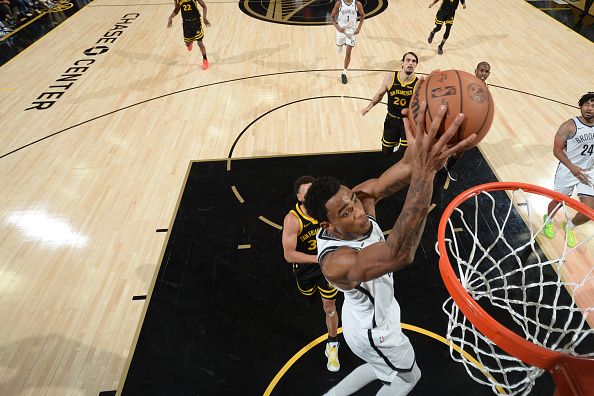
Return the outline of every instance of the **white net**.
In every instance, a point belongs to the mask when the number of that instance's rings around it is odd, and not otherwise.
[[[594,284],[594,249],[592,223],[580,228],[574,248],[567,248],[567,236],[562,230],[561,223],[572,218],[575,212],[563,202],[557,205],[554,225],[558,228],[556,238],[543,243],[542,233],[544,224],[542,214],[551,198],[517,189],[509,191],[482,192],[460,204],[449,218],[445,238],[450,262],[461,283],[470,296],[498,322],[527,340],[542,347],[576,356],[594,358]],[[477,330],[450,297],[442,306],[449,319],[447,339],[461,348],[465,353],[458,353],[454,348],[450,348],[451,357],[464,365],[469,375],[478,382],[487,385],[497,394],[522,395],[528,394],[543,370],[529,365],[506,353]]]

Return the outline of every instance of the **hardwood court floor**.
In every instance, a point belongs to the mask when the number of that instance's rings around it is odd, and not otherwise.
[[[411,49],[420,55],[419,73],[451,68],[473,71],[477,62],[488,59],[493,68],[489,83],[497,107],[492,131],[479,146],[498,179],[529,182],[551,188],[556,163],[551,152],[553,136],[559,124],[577,113],[576,100],[594,86],[592,43],[522,0],[471,3],[460,11],[442,57],[425,41],[436,12],[413,0],[394,0],[382,14],[366,20],[355,47],[347,86],[339,83],[342,56],[335,53],[332,26],[294,26],[268,23],[243,14],[235,1],[208,2],[208,16],[213,24],[204,38],[212,68],[201,71],[198,50],[188,53],[182,42],[179,16],[170,30],[165,27],[172,5],[166,2],[95,0],[2,67],[0,75],[0,275],[0,321],[7,324],[0,329],[0,394],[93,395],[118,388],[147,302],[132,297],[150,295],[152,280],[158,270],[166,233],[156,231],[170,226],[190,161],[298,154],[354,152],[378,149],[385,110],[379,106],[363,118],[357,113],[378,88],[384,71],[395,69],[402,54]],[[107,52],[96,46],[104,35],[123,23],[127,26],[114,42],[103,42]],[[39,100],[56,101],[44,110],[25,110]],[[578,238],[593,230],[591,225],[578,230]]]

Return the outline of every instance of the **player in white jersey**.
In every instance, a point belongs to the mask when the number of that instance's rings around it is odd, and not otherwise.
[[[342,47],[346,45],[344,64],[344,68],[341,77],[342,84],[346,84],[348,81],[346,74],[351,58],[351,53],[355,43],[355,35],[359,34],[365,18],[365,14],[361,2],[357,0],[337,0],[331,14],[331,19],[333,24],[336,29],[336,43],[339,54],[342,50]],[[357,11],[360,16],[359,23],[357,27]]]
[[[589,92],[580,98],[578,103],[581,111],[581,116],[576,116],[561,124],[555,136],[553,152],[559,162],[555,176],[554,187],[556,191],[570,196],[575,189],[581,202],[594,209],[594,92]],[[562,227],[566,235],[567,245],[572,248],[576,243],[573,227],[587,222],[589,218],[578,212],[575,217],[567,222],[563,222]],[[551,240],[555,235],[552,220],[557,202],[553,200],[548,204],[548,211],[544,218],[545,224],[543,232]]]
[[[342,311],[343,335],[351,350],[366,362],[351,373],[326,394],[348,396],[377,378],[385,383],[377,395],[406,395],[422,376],[416,363],[414,349],[400,327],[400,308],[394,296],[394,281],[391,273],[411,264],[421,237],[429,208],[435,174],[444,164],[449,155],[468,147],[477,136],[473,135],[451,148],[445,145],[464,119],[460,114],[442,137],[437,141],[436,134],[447,108],[443,106],[432,122],[430,131],[425,131],[426,103],[422,103],[420,116],[416,126],[418,132],[414,138],[411,133],[408,118],[403,118],[409,146],[402,160],[388,169],[378,179],[370,179],[351,190],[332,177],[320,177],[313,182],[305,198],[305,206],[309,214],[318,220],[321,227],[317,237],[319,263],[326,278],[344,293],[345,299]],[[376,202],[398,190],[410,184],[403,208],[386,240],[374,219]]]

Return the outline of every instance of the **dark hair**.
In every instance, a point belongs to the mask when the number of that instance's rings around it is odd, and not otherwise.
[[[315,180],[310,187],[305,197],[305,201],[304,203],[307,213],[319,222],[328,221],[326,204],[339,190],[341,186],[341,182],[336,178],[328,176],[324,176]]]
[[[489,63],[485,61],[482,61],[477,64],[476,69],[480,68],[482,66],[488,66],[490,70],[490,65]]]
[[[594,92],[589,92],[587,93],[581,97],[578,103],[579,107],[581,107],[587,102],[593,99],[594,99]]]
[[[401,60],[402,61],[404,61],[407,54],[408,56],[409,54],[415,57],[415,59],[417,62],[418,64],[418,57],[414,52],[410,51],[408,52],[406,52],[403,56]]]
[[[299,193],[299,190],[302,185],[312,183],[316,180],[313,176],[307,175],[303,175],[296,179],[296,180],[294,184],[294,191],[296,195]]]

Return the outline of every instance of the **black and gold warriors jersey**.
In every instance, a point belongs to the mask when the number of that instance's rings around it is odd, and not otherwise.
[[[454,13],[458,7],[460,3],[465,4],[465,0],[443,0],[441,5],[440,6],[440,10],[445,12]]]
[[[300,225],[297,240],[296,251],[307,254],[317,255],[317,246],[316,235],[319,231],[320,227],[317,221],[304,213],[301,209],[299,203],[297,203],[294,210],[289,211],[297,217]]]
[[[200,13],[198,9],[198,4],[196,0],[175,0],[180,7],[183,20],[195,20],[200,19]]]
[[[412,97],[415,86],[419,78],[416,76],[411,80],[405,83],[400,80],[400,72],[395,72],[391,86],[388,91],[388,100],[387,104],[388,114],[394,118],[402,118],[401,110],[409,106],[410,101]]]

